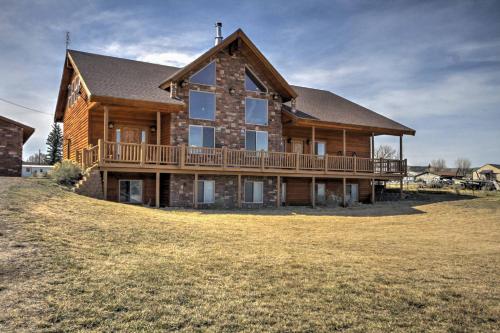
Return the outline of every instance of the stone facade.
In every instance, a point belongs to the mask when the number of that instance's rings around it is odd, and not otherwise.
[[[189,125],[198,125],[211,126],[215,128],[215,148],[226,146],[231,149],[245,149],[245,130],[262,130],[268,132],[269,144],[269,151],[283,151],[281,113],[282,99],[273,90],[272,86],[261,69],[251,66],[240,50],[234,51],[231,56],[227,50],[223,50],[213,57],[206,63],[200,66],[197,70],[201,69],[212,61],[216,62],[216,86],[207,86],[188,83],[177,87],[176,91],[177,97],[189,104],[189,91],[192,90],[212,92],[216,92],[216,112],[214,121],[194,119],[189,119],[189,107],[172,116],[171,124],[172,144],[188,144]],[[268,126],[245,124],[245,97],[268,99]],[[268,89],[267,93],[250,92],[245,90],[245,70],[247,66]],[[185,79],[186,83],[190,76],[196,72],[192,71]],[[234,89],[234,94],[229,93],[230,89]]]
[[[243,208],[251,208],[272,207],[276,207],[276,177],[267,177],[241,176],[241,202]],[[238,177],[235,175],[199,175],[198,180],[213,180],[215,183],[215,198],[214,203],[207,204],[199,203],[198,208],[222,208],[227,209],[236,208],[238,203],[237,196],[237,187]],[[169,206],[176,207],[193,207],[194,175],[178,174],[172,174],[170,180],[171,189]],[[263,203],[246,203],[244,197],[244,185],[246,181],[263,181],[263,193],[264,197]]]
[[[23,129],[20,127],[0,119],[0,176],[20,177],[22,169],[22,159],[23,137]]]
[[[189,105],[189,90],[212,92],[216,93],[216,105],[215,120],[189,119],[189,108],[171,116],[171,141],[172,145],[181,144],[189,145],[189,125],[199,125],[215,127],[215,147],[220,148],[225,146],[231,149],[245,149],[246,130],[256,130],[267,131],[269,140],[268,147],[269,151],[283,151],[281,111],[282,99],[274,90],[264,71],[257,66],[252,66],[241,50],[230,52],[226,49],[213,56],[209,61],[187,75],[185,79],[186,84],[181,84],[171,88],[171,92],[184,101]],[[200,175],[198,180],[215,180],[215,204],[198,204],[199,207],[233,208],[237,206],[237,176],[232,175],[224,176],[214,176]],[[194,175],[186,175],[172,174],[170,180],[169,205],[176,207],[193,207],[193,189]],[[245,124],[245,97],[268,99],[268,126]],[[264,204],[245,203],[243,197],[245,176],[242,176],[242,207],[276,206],[276,177],[249,177],[247,179],[264,180]],[[216,65],[216,86],[207,86],[189,83],[189,77],[213,61]],[[250,69],[266,87],[268,91],[264,93],[245,91],[245,68]]]
[[[101,172],[95,167],[86,171],[84,176],[76,185],[74,189],[75,193],[76,193],[90,197],[99,199],[103,199],[103,185],[102,181]]]

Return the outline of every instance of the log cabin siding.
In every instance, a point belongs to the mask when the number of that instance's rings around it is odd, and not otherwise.
[[[70,159],[75,161],[79,160],[78,154],[82,149],[87,147],[89,143],[89,114],[88,99],[85,90],[81,88],[80,95],[75,103],[71,106],[67,107],[64,114],[63,141],[63,159]]]
[[[108,129],[108,141],[114,142],[116,139],[116,129],[122,127],[136,127],[144,129],[147,134],[147,143],[152,144],[156,144],[156,132],[151,132],[151,126],[157,127],[156,120],[156,112],[144,111],[146,112],[134,111],[125,111],[111,110],[109,113],[109,122],[113,124],[113,129]],[[104,110],[101,108],[93,110],[90,115],[90,144],[95,145],[98,143],[98,139],[103,138],[104,134]],[[170,144],[170,113],[161,113],[161,144],[167,145]]]
[[[351,157],[354,152],[357,157],[370,157],[370,140],[371,136],[367,133],[346,131],[346,155]],[[286,142],[284,151],[291,152],[292,150],[291,144],[289,139],[297,139],[302,140],[304,147],[304,153],[308,154],[312,153],[312,128],[300,127],[293,126],[295,127],[284,127],[283,130],[284,141]],[[343,147],[343,132],[339,131],[322,129],[315,129],[315,141],[321,141],[326,142],[326,153],[330,155],[342,155]]]

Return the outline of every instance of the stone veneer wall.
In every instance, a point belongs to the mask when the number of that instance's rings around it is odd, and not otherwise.
[[[185,80],[212,61],[216,61],[216,87],[188,83],[185,87],[177,86],[176,95],[189,105],[189,90],[216,92],[216,109],[214,121],[193,119],[189,119],[189,107],[171,116],[171,141],[173,145],[180,144],[188,144],[189,124],[215,127],[215,148],[226,146],[231,149],[245,149],[245,129],[252,130],[263,130],[268,132],[269,146],[269,151],[283,151],[281,113],[282,97],[273,98],[275,91],[262,70],[249,64],[241,50],[236,50],[231,55],[227,49],[217,54],[204,64],[186,76]],[[170,182],[170,206],[192,207],[193,202],[193,185],[194,175],[176,175],[172,174]],[[216,179],[216,206],[220,206],[225,208],[236,207],[237,176],[204,176],[200,175],[198,179]],[[268,99],[268,126],[245,124],[245,97]],[[249,92],[245,90],[245,70],[247,66],[268,89],[268,93]],[[242,204],[243,207],[254,206],[274,206],[276,198],[275,177],[257,177],[271,179],[272,185],[266,180],[264,190],[264,204]],[[228,92],[231,87],[235,90],[233,96]],[[244,189],[242,176],[242,194]]]
[[[0,120],[0,176],[10,176],[17,177],[21,176],[22,164],[23,132],[23,128],[10,123]]]
[[[242,208],[248,208],[271,207],[276,207],[276,177],[268,177],[242,176],[241,192],[242,198]],[[212,204],[198,204],[199,208],[237,208],[237,185],[238,177],[235,175],[199,175],[198,180],[215,180],[215,202]],[[170,180],[170,186],[176,190],[170,191],[170,206],[175,207],[193,207],[193,195],[194,175],[176,174],[172,174]],[[260,204],[248,203],[244,203],[244,184],[246,180],[253,181],[264,181],[264,202]]]
[[[245,129],[254,130],[263,130],[268,131],[269,145],[269,151],[282,151],[282,137],[281,108],[282,102],[281,98],[273,99],[274,91],[261,70],[253,67],[247,63],[246,58],[239,50],[230,55],[227,50],[223,50],[195,71],[189,73],[186,79],[212,61],[216,61],[216,87],[192,84],[188,84],[184,87],[177,86],[177,96],[189,105],[189,90],[216,92],[216,112],[214,121],[189,119],[189,106],[184,110],[172,115],[171,126],[172,144],[188,143],[188,137],[189,125],[202,125],[215,127],[215,147],[221,147],[226,146],[232,149],[245,149]],[[268,126],[245,124],[245,97],[268,99]],[[249,67],[252,71],[268,89],[268,93],[247,92],[244,85],[245,79],[245,67]],[[231,87],[236,91],[232,96],[228,91]]]

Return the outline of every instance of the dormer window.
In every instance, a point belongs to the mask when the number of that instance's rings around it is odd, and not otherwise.
[[[213,86],[215,86],[216,80],[216,68],[215,61],[213,61],[207,65],[203,68],[194,74],[189,79],[190,83],[206,85]]]
[[[79,76],[76,76],[68,87],[68,107],[71,107],[77,100],[80,94],[80,81]]]
[[[267,92],[267,89],[259,79],[247,68],[245,68],[245,90],[247,91],[260,92]]]

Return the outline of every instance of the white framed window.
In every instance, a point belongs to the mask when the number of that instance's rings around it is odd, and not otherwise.
[[[263,203],[263,185],[264,185],[263,181],[245,181],[244,188],[244,201],[247,203]]]
[[[326,143],[323,141],[315,141],[315,146],[314,151],[316,155],[323,156],[326,154]]]
[[[119,179],[119,201],[126,203],[132,203],[139,204],[143,202],[143,180],[128,180]]]
[[[195,125],[189,125],[189,147],[200,147],[215,148],[215,127]]]
[[[245,141],[245,148],[246,150],[255,151],[268,151],[268,132],[264,131],[246,130]]]
[[[198,182],[197,197],[198,203],[206,203],[206,204],[215,202],[215,181],[211,180],[199,180]]]
[[[190,90],[189,93],[189,119],[215,120],[216,97],[215,93],[209,92]]]
[[[246,124],[263,125],[268,125],[268,99],[262,99],[246,97],[245,100],[245,120]]]
[[[216,66],[215,59],[197,72],[192,75],[189,79],[190,83],[206,85],[213,86],[216,84]]]
[[[247,91],[260,92],[267,92],[267,88],[265,86],[249,68],[245,68],[245,90]]]

